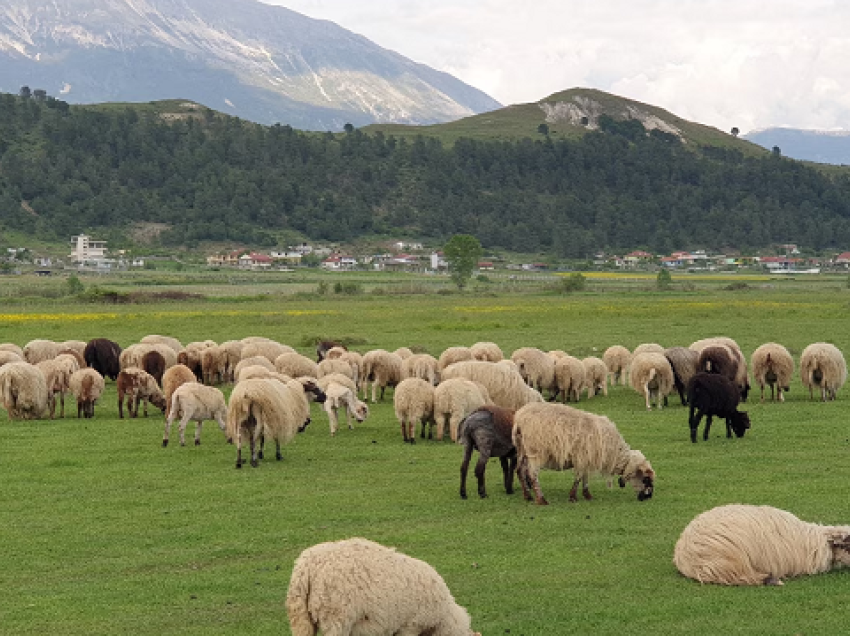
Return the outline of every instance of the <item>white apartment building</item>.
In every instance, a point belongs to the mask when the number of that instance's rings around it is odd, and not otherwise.
[[[69,256],[73,262],[100,261],[106,259],[106,242],[94,240],[86,235],[78,235],[71,238],[72,251]]]

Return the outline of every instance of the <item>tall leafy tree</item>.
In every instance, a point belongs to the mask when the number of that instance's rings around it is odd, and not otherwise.
[[[463,289],[467,284],[483,253],[482,246],[476,237],[466,234],[455,234],[446,244],[442,250],[448,263],[450,276],[459,289]]]

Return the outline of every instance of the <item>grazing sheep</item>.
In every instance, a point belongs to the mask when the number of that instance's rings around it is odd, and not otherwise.
[[[285,383],[292,379],[291,377],[277,372],[278,371],[269,371],[268,368],[262,365],[252,365],[241,368],[241,369],[236,379],[237,383],[249,379],[277,379]]]
[[[178,353],[177,359],[177,363],[188,367],[194,374],[198,382],[203,382],[203,374],[201,362],[201,352],[207,347],[199,343],[191,343]]]
[[[146,418],[148,401],[165,413],[167,404],[163,393],[152,376],[142,369],[134,367],[130,367],[120,372],[117,379],[118,403],[119,417],[124,418],[123,406],[126,399],[129,417],[134,418],[138,416],[139,405],[143,402],[143,413]]]
[[[363,375],[363,357],[360,353],[353,351],[344,351],[342,355],[338,357],[349,364],[353,372],[353,379],[358,386],[360,386]]]
[[[219,389],[194,382],[181,384],[173,393],[170,405],[169,414],[166,420],[162,444],[163,448],[168,445],[171,426],[176,416],[181,418],[179,428],[181,446],[185,446],[185,429],[190,420],[196,421],[195,440],[195,446],[201,445],[200,439],[203,420],[212,419],[217,421],[221,430],[225,432],[227,408],[223,393]]]
[[[224,365],[223,382],[235,382],[235,369],[242,358],[242,350],[244,345],[241,341],[233,340],[223,342],[220,346],[223,352],[224,360]]]
[[[0,351],[7,351],[16,354],[22,361],[24,358],[23,349],[19,346],[13,343],[2,343],[0,346]]]
[[[23,357],[25,361],[31,364],[36,364],[39,362],[55,358],[63,347],[58,343],[48,340],[41,340],[37,339],[31,341],[24,346],[23,351]]]
[[[407,347],[398,347],[393,353],[397,355],[403,360],[404,360],[414,355],[413,351]]]
[[[116,380],[120,370],[120,356],[122,352],[121,348],[116,342],[103,338],[97,338],[89,341],[84,352],[84,358],[87,366],[96,370],[101,376]]]
[[[597,357],[588,357],[581,360],[585,370],[585,387],[587,390],[588,399],[592,398],[601,391],[606,398],[608,394],[607,385],[608,369],[603,360]]]
[[[380,386],[380,399],[383,400],[385,387],[395,387],[402,379],[402,360],[398,355],[379,349],[367,352],[363,358],[363,372],[366,383],[372,382],[372,402],[376,403],[376,391]]]
[[[394,409],[396,417],[399,421],[403,438],[405,443],[415,444],[415,426],[417,422],[422,422],[422,427],[421,435],[424,439],[426,423],[430,425],[429,434],[429,440],[433,437],[435,390],[432,384],[419,378],[408,378],[401,381],[397,386],[394,393]],[[455,441],[456,436],[451,439]]]
[[[846,380],[847,374],[846,362],[841,351],[832,344],[820,342],[811,344],[805,348],[801,356],[800,367],[803,386],[810,389],[810,399],[813,399],[813,388],[820,387],[822,401],[830,401],[835,400],[837,391],[842,387]]]
[[[673,561],[683,575],[703,583],[726,585],[783,585],[783,579],[805,575],[822,573],[835,568],[850,567],[850,526],[826,526],[803,521],[790,512],[769,506],[733,504],[716,507],[698,515],[684,529],[675,546]]]
[[[61,404],[60,417],[64,419],[64,398],[65,392],[70,390],[69,383],[70,377],[73,372],[72,368],[60,362],[57,363],[55,359],[50,359],[39,362],[35,365],[44,375],[48,391],[48,404],[49,418],[54,420],[55,414],[56,395],[59,395]]]
[[[450,365],[459,362],[473,360],[471,349],[467,347],[457,346],[446,348],[438,358],[440,374]]]
[[[328,636],[361,635],[481,636],[472,632],[468,612],[456,603],[444,581],[429,564],[368,540],[359,537],[345,540],[318,544],[303,551],[295,562],[286,598],[286,607],[293,636],[314,636],[320,631]]]
[[[563,402],[569,401],[579,402],[581,391],[584,390],[586,381],[586,371],[585,366],[582,361],[572,356],[568,355],[557,360],[555,364],[555,381],[556,389],[551,401],[555,401],[560,394],[563,394]]]
[[[72,393],[76,398],[78,409],[78,417],[92,418],[94,415],[94,405],[101,396],[104,390],[105,384],[103,377],[94,369],[90,368],[82,368],[72,374],[69,380],[69,386]]]
[[[700,340],[691,344],[689,348],[700,354],[708,347],[723,347],[727,349],[733,361],[738,364],[734,379],[738,385],[742,395],[742,401],[746,402],[750,388],[748,376],[748,369],[746,360],[740,347],[735,340],[727,337],[713,337]],[[726,361],[718,360],[716,363],[722,365]],[[712,369],[712,372],[724,372],[719,369]],[[698,369],[705,370],[702,366],[698,363]]]
[[[568,352],[561,350],[551,350],[546,353],[553,359],[556,364],[558,360],[569,356]]]
[[[783,391],[787,392],[790,386],[790,382],[794,372],[794,359],[784,346],[776,343],[766,343],[757,348],[751,356],[752,371],[754,380],[759,384],[761,392],[761,401],[764,402],[764,394],[765,384],[770,385],[771,401],[775,399],[784,403]]]
[[[541,349],[529,347],[524,347],[514,351],[510,358],[515,362],[522,377],[529,386],[541,392],[546,389],[552,389],[554,385],[554,359]]]
[[[264,366],[267,370],[275,372],[276,370],[275,365],[266,358],[262,356],[252,356],[254,357],[244,358],[236,365],[234,372],[237,382],[241,376],[241,372],[245,367],[254,366]]]
[[[699,354],[691,349],[682,347],[674,347],[666,349],[664,354],[670,364],[673,372],[674,386],[680,396],[680,401],[683,406],[687,405],[686,388],[690,378],[697,373],[697,369]]]
[[[13,362],[0,367],[0,395],[10,420],[33,420],[41,418],[48,408],[48,387],[44,374],[35,366],[26,362]]]
[[[200,357],[201,367],[204,384],[209,385],[219,384],[224,382],[227,374],[227,365],[228,361],[226,351],[220,346],[216,345],[205,349],[200,352]]]
[[[727,438],[731,438],[734,430],[736,437],[743,437],[750,424],[749,415],[745,412],[739,412],[737,408],[740,402],[740,392],[736,383],[725,376],[711,373],[700,372],[694,375],[688,383],[687,392],[689,409],[689,421],[691,441],[696,444],[697,431],[703,415],[707,417],[704,433],[704,440],[708,439],[713,416],[723,417],[726,421]]]
[[[434,385],[439,384],[439,363],[437,359],[428,354],[415,354],[403,360],[402,367],[402,378],[417,378],[425,380]]]
[[[58,359],[60,358],[73,360],[74,366],[75,366],[74,371],[87,366],[86,362],[83,355],[79,353],[76,349],[62,348],[54,359]]]
[[[339,409],[345,409],[347,423],[349,430],[354,430],[351,419],[352,415],[358,422],[362,422],[368,417],[369,411],[368,406],[357,398],[356,390],[347,385],[329,381],[324,387],[320,385],[326,396],[323,407],[328,416],[331,436],[335,436],[338,429],[338,413]]]
[[[458,429],[462,420],[472,412],[490,402],[489,392],[482,384],[463,378],[444,379],[434,390],[434,417],[437,428],[437,440],[441,442],[447,426],[451,438],[455,442],[458,437]]]
[[[142,359],[145,354],[153,350],[153,345],[137,343],[127,346],[121,353],[119,359],[121,370],[131,367],[142,368]]]
[[[627,373],[632,357],[632,355],[626,347],[619,345],[614,345],[607,348],[603,355],[602,359],[611,374],[611,382],[612,386],[619,383],[625,386],[627,383]]]
[[[242,359],[257,356],[266,357],[272,364],[281,354],[295,351],[292,347],[270,340],[259,342],[252,342],[244,345],[242,349]]]
[[[166,368],[166,363],[165,359],[159,351],[151,350],[143,355],[141,361],[141,368],[152,376],[161,387],[162,385],[162,378]]]
[[[357,385],[350,377],[342,374],[329,374],[317,379],[317,384],[323,391],[327,392],[327,387],[332,383],[336,383],[348,388],[357,395]]]
[[[530,489],[534,491],[536,504],[548,505],[541,490],[538,477],[541,467],[556,470],[573,469],[575,479],[569,495],[571,503],[577,501],[577,487],[582,482],[584,499],[592,499],[588,486],[589,476],[595,472],[608,476],[618,475],[621,488],[628,481],[633,485],[640,501],[652,498],[655,474],[649,462],[640,451],[630,449],[613,423],[607,417],[585,412],[562,404],[530,404],[516,411],[514,419],[513,442],[517,450],[518,460],[517,473],[526,500],[532,500]]]
[[[341,358],[330,359],[326,358],[316,365],[314,373],[305,375],[313,375],[316,377],[322,377],[326,375],[337,373],[349,376],[353,379],[356,377],[355,371],[352,366],[348,361]]]
[[[342,344],[332,340],[321,340],[316,344],[317,364],[326,358],[328,353],[331,349],[338,348],[345,350],[347,348]]]
[[[486,464],[491,457],[499,457],[502,468],[506,493],[513,494],[513,479],[517,463],[516,449],[512,440],[512,435],[515,411],[508,409],[504,409],[491,405],[480,408],[467,416],[461,423],[458,434],[458,440],[465,448],[464,456],[461,467],[460,497],[467,500],[466,483],[469,464],[474,450],[478,450],[479,458],[475,470],[478,486],[478,493],[481,498],[486,498],[485,477]]]
[[[168,336],[152,334],[143,337],[139,343],[155,345],[154,344],[166,345],[177,354],[183,349],[183,346],[178,339]]]
[[[493,403],[498,406],[515,410],[531,402],[542,402],[543,398],[539,392],[525,384],[518,372],[499,363],[494,364],[480,361],[467,361],[456,363],[445,369],[440,376],[444,379],[461,378],[472,380],[481,384],[486,388]]]
[[[302,383],[297,380],[291,380],[285,383],[275,379],[249,379],[238,383],[231,394],[227,417],[227,439],[235,442],[237,449],[236,468],[242,468],[242,431],[249,435],[252,467],[257,467],[263,456],[263,449],[266,438],[274,439],[276,446],[276,460],[282,460],[281,446],[289,442],[299,432],[303,432],[310,421],[310,409],[307,393],[312,394],[319,403],[325,402],[325,394],[312,382]]]
[[[16,353],[12,351],[4,350],[0,350],[0,367],[6,364],[14,362],[24,362],[23,358]]]
[[[282,354],[275,359],[274,366],[279,373],[292,377],[306,376],[319,377],[319,365],[309,358],[295,352],[291,352]]]
[[[71,351],[83,360],[85,348],[87,346],[87,342],[76,340],[70,340],[59,343],[59,353]],[[85,365],[82,363],[81,367]]]
[[[171,402],[174,392],[179,387],[187,383],[196,382],[197,379],[192,371],[186,365],[178,364],[164,371],[161,384],[166,404],[166,409],[165,414],[167,418],[170,414]]]
[[[706,346],[700,353],[698,357],[697,368],[699,372],[711,373],[723,375],[734,381],[738,373],[738,361],[732,350],[725,346],[719,345]]]
[[[663,353],[639,353],[633,357],[630,370],[630,381],[633,389],[644,395],[647,410],[651,410],[653,400],[658,409],[662,409],[664,400],[674,387],[674,379],[672,367]]]
[[[637,346],[632,353],[632,359],[638,355],[644,353],[658,353],[663,354],[665,350],[660,344],[654,343],[645,343]]]
[[[470,350],[473,360],[477,360],[491,362],[498,362],[504,359],[504,355],[500,347],[495,342],[477,342],[470,347]]]

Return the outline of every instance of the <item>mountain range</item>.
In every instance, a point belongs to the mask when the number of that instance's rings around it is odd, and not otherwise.
[[[380,121],[420,125],[451,121],[501,107],[497,101],[450,75],[409,60],[331,22],[312,19],[291,10],[250,0],[5,0],[0,5],[0,91],[17,92],[23,86],[39,88],[70,103],[139,102],[176,98],[189,99],[225,113],[260,123],[284,123],[303,130],[341,130],[347,122],[359,127]]]

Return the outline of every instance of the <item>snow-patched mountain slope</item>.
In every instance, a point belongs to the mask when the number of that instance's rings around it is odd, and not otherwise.
[[[315,20],[287,9],[250,0],[5,0],[0,6],[0,90],[14,92],[23,85],[44,89],[71,102],[140,101],[168,98],[188,98],[226,112],[265,123],[281,122],[308,129],[339,129],[345,123],[395,122],[421,124],[449,121],[500,107],[495,100],[449,75],[411,61],[329,21]]]

